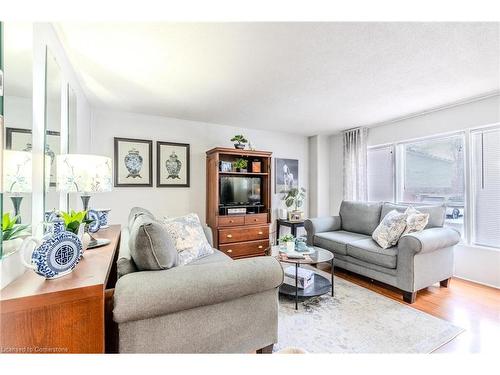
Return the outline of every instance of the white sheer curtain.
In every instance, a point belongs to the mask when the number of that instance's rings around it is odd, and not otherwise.
[[[368,131],[367,128],[360,128],[350,129],[343,132],[344,177],[343,175],[344,196],[344,200],[367,201],[367,147],[366,140]]]

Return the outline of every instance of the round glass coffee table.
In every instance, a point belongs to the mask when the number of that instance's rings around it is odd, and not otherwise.
[[[332,252],[318,247],[312,247],[314,252],[303,257],[305,258],[288,258],[285,253],[279,253],[279,246],[272,246],[269,253],[282,263],[295,264],[295,286],[283,283],[280,287],[279,291],[281,294],[295,297],[295,309],[298,310],[298,303],[299,297],[304,298],[322,295],[331,291],[331,296],[334,297],[334,256]],[[331,281],[315,272],[313,283],[304,289],[299,288],[298,283],[298,268],[302,265],[314,265],[325,262],[330,262],[331,266]]]

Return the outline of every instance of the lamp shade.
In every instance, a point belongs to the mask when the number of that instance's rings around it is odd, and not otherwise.
[[[64,192],[81,192],[85,193],[108,192],[112,190],[112,160],[107,157],[95,155],[73,154],[65,154],[56,156],[57,170],[57,190]]]
[[[4,158],[3,173],[3,188],[5,193],[31,193],[32,189],[32,156],[31,152],[10,150],[4,150],[3,154]]]

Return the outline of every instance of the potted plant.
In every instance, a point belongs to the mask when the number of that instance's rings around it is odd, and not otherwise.
[[[288,209],[292,209],[291,214],[292,217],[297,215],[301,218],[303,212],[298,209],[303,205],[305,198],[306,189],[302,188],[291,188],[288,192],[284,192],[283,198],[282,198],[286,205]]]
[[[60,213],[62,218],[64,222],[65,230],[73,233],[79,237],[82,242],[83,250],[86,249],[90,241],[90,235],[85,232],[85,225],[92,222],[86,219],[87,211],[81,211],[77,212],[73,210],[68,212],[61,211]]]
[[[289,252],[293,252],[295,249],[295,239],[291,234],[287,234],[285,235],[280,237],[279,241],[280,243],[280,245],[284,245],[286,247],[286,251]]]
[[[19,248],[23,240],[22,238],[29,235],[30,225],[24,224],[17,224],[17,220],[19,219],[19,216],[11,216],[9,212],[3,214],[2,219],[2,238],[3,254],[1,255],[6,255],[15,251]]]
[[[244,149],[245,147],[245,145],[248,141],[245,137],[244,135],[235,135],[231,140],[232,142],[236,142],[233,146],[237,149]]]
[[[247,172],[248,161],[246,159],[238,158],[233,164],[233,166],[237,172]]]

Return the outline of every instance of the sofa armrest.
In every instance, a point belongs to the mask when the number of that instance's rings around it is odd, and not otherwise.
[[[278,261],[272,257],[256,257],[236,261],[211,263],[194,266],[179,266],[168,270],[136,272],[124,276],[119,279],[115,288],[113,318],[118,323],[146,319],[173,313],[202,306],[211,305],[276,288],[283,282],[283,270]]]
[[[313,239],[315,234],[318,233],[332,231],[341,230],[341,220],[340,216],[328,216],[330,217],[311,218],[305,220],[304,225],[307,235],[307,241],[308,245],[313,245]]]
[[[398,242],[398,249],[407,249],[414,253],[425,253],[456,245],[460,240],[460,235],[456,230],[449,228],[431,228],[419,232],[403,235]]]

